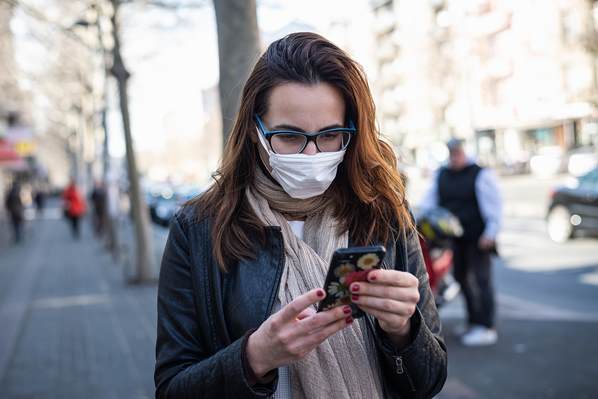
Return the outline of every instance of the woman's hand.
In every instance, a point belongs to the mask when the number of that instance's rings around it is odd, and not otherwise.
[[[418,281],[417,277],[409,273],[393,270],[374,270],[367,275],[368,282],[354,282],[350,287],[353,302],[366,312],[377,318],[379,325],[390,337],[397,346],[402,347],[408,342],[410,330],[410,318],[414,313],[419,300]]]
[[[290,364],[301,359],[329,337],[352,323],[350,306],[342,306],[326,311],[318,313],[310,306],[324,299],[325,295],[324,289],[315,289],[298,297],[279,311],[271,316],[249,337],[247,345],[247,358],[250,366],[259,379],[273,369]]]

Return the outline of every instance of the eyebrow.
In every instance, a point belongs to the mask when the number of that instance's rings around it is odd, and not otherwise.
[[[287,124],[280,124],[273,127],[271,131],[278,130],[289,130],[301,132],[305,133],[305,130],[302,129],[296,126],[291,125]],[[317,131],[323,131],[336,128],[341,128],[345,127],[345,126],[338,124],[334,124],[325,127]]]

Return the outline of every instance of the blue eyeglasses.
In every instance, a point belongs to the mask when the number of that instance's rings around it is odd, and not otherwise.
[[[256,114],[254,117],[259,130],[269,143],[273,151],[278,154],[298,154],[303,152],[310,141],[314,141],[319,152],[333,152],[345,150],[349,144],[352,136],[356,133],[356,129],[352,121],[349,121],[349,126],[329,129],[313,133],[309,133],[290,130],[279,130],[269,131],[264,125],[260,117]]]

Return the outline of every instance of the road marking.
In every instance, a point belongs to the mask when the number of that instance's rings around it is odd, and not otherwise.
[[[52,297],[39,299],[33,302],[32,306],[38,309],[56,309],[74,306],[84,306],[107,303],[110,302],[110,297],[106,295],[97,295],[92,294],[88,295],[83,295],[63,297]]]
[[[585,313],[557,307],[545,305],[505,294],[498,294],[497,299],[499,319],[506,320],[547,321],[597,322],[598,322],[598,313]],[[441,309],[440,314],[443,319],[465,319],[465,311],[461,301]]]
[[[580,276],[580,282],[584,284],[593,285],[594,285],[598,286],[598,270],[594,270],[593,272],[586,273]]]

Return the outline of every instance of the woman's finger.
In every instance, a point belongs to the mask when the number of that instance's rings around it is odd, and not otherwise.
[[[310,306],[302,311],[297,317],[297,320],[302,320],[311,316],[315,314],[316,312],[316,310],[312,307]]]
[[[360,282],[351,284],[350,288],[352,295],[365,296],[371,296],[381,298],[391,299],[399,301],[417,303],[419,300],[419,293],[416,287],[401,287],[389,285],[383,285]]]
[[[416,276],[410,273],[394,270],[378,269],[370,272],[367,277],[368,282],[375,284],[388,285],[403,287],[416,287],[419,285],[419,281]]]
[[[392,313],[385,312],[378,309],[365,306],[359,306],[363,311],[373,316],[378,320],[381,325],[385,325],[394,328],[399,328],[403,326],[408,319],[408,318]]]
[[[324,299],[326,294],[323,289],[319,288],[318,289],[314,289],[296,298],[291,302],[283,307],[276,315],[275,319],[273,321],[275,325],[279,327],[296,319],[308,307]]]
[[[353,320],[350,315],[327,325],[319,330],[314,332],[306,337],[306,344],[311,350],[317,346],[329,337],[346,327],[352,324]]]
[[[410,303],[401,302],[390,299],[387,299],[369,296],[357,296],[353,295],[352,301],[360,307],[365,307],[375,309],[382,312],[396,314],[405,317],[410,317],[413,313],[415,309],[415,305]]]
[[[352,311],[350,306],[340,306],[329,310],[316,313],[311,316],[300,321],[298,327],[295,332],[298,334],[309,334],[321,329],[339,320],[351,315]]]

